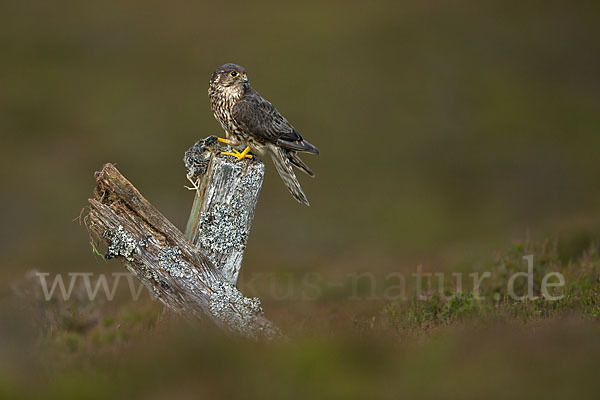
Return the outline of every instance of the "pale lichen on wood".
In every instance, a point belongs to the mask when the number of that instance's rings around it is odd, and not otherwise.
[[[112,164],[106,164],[102,170],[96,173],[96,186],[93,199],[89,199],[91,211],[86,219],[90,231],[108,244],[106,258],[121,258],[130,272],[144,283],[160,301],[186,319],[193,320],[208,319],[228,332],[258,340],[275,340],[284,338],[279,329],[265,318],[258,298],[245,298],[235,286],[230,284],[223,275],[202,252],[186,239],[182,233],[150,204],[118,171]]]
[[[264,176],[264,164],[256,157],[237,161],[234,157],[219,154],[230,149],[218,143],[216,137],[212,136],[198,142],[186,152],[184,159],[189,179],[197,183],[198,188],[186,230],[186,237],[204,253],[231,284],[235,284],[238,277],[254,214]]]

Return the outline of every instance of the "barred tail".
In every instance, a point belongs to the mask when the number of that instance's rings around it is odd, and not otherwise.
[[[300,185],[292,168],[292,164],[288,153],[289,152],[275,145],[269,147],[271,157],[276,168],[284,183],[294,198],[299,202],[309,206],[309,202]]]

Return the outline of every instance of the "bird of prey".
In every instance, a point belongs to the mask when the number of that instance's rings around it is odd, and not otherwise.
[[[212,75],[208,91],[213,113],[226,133],[226,139],[218,139],[234,147],[242,144],[246,146],[242,152],[237,151],[221,153],[234,156],[239,160],[253,157],[247,152],[252,151],[261,155],[270,155],[279,174],[293,197],[302,204],[310,205],[297,179],[292,166],[296,167],[313,178],[314,174],[310,169],[300,158],[297,153],[302,152],[319,154],[318,149],[302,138],[300,134],[279,112],[270,102],[266,100],[254,89],[250,85],[245,69],[238,65],[229,63],[218,67]]]

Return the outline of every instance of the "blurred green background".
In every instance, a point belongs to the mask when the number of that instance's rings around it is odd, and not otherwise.
[[[599,237],[600,55],[598,48],[600,4],[596,1],[387,1],[219,2],[106,0],[101,2],[35,1],[0,2],[0,114],[2,187],[0,212],[1,292],[9,295],[8,285],[32,268],[53,273],[72,271],[109,272],[123,270],[117,262],[105,263],[92,256],[85,229],[74,221],[93,190],[93,172],[110,161],[170,220],[183,229],[194,196],[186,186],[183,152],[197,140],[222,131],[210,112],[206,85],[214,68],[233,61],[246,67],[251,84],[289,119],[305,138],[321,149],[321,155],[303,157],[318,176],[314,179],[299,177],[312,206],[303,208],[290,197],[270,162],[245,256],[241,287],[249,273],[303,273],[315,271],[331,275],[362,271],[392,272],[422,264],[428,269],[471,268],[490,259],[492,252],[525,235],[558,236],[565,257],[573,256]],[[270,309],[293,325],[295,310],[308,307],[307,315],[321,305],[273,302]]]

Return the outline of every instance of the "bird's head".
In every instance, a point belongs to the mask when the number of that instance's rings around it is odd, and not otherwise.
[[[211,78],[211,84],[229,91],[242,91],[249,86],[248,78],[245,69],[241,66],[229,63],[221,66],[216,69]]]

